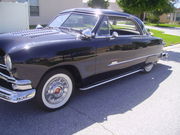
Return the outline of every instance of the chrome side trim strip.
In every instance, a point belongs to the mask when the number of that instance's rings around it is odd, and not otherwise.
[[[139,69],[139,70],[134,71],[126,74],[124,75],[119,76],[111,79],[97,84],[84,88],[80,88],[81,91],[82,89],[82,91],[91,89],[104,84],[114,81],[127,76],[137,73],[143,71],[143,69]]]
[[[125,61],[117,62],[119,61],[114,61],[110,64],[107,66],[113,66],[126,63],[130,62],[141,59],[152,56],[162,55],[160,53],[156,53],[156,54],[147,55],[145,56],[139,57],[132,59],[130,59]]]

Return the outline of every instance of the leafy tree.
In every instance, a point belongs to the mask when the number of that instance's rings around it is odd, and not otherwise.
[[[168,13],[173,12],[174,11],[174,7],[172,3],[170,2],[168,3],[162,3],[164,4],[160,7],[152,11],[151,14],[152,14],[156,17],[159,18],[159,16],[160,16],[165,13],[165,14]]]
[[[125,12],[128,12],[134,14],[138,16],[143,20],[145,19],[145,18],[144,14],[147,13],[153,13],[157,15],[162,15],[160,14],[171,12],[173,9],[173,5],[171,1],[169,0],[117,0],[117,4],[121,7],[122,7]]]
[[[105,8],[105,9],[109,7],[109,1],[107,0],[89,0],[88,2],[88,6],[94,8]]]

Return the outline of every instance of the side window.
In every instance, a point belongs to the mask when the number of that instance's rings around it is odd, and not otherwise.
[[[97,32],[97,36],[109,36],[110,34],[109,26],[108,19],[107,17],[104,17],[103,21],[101,23],[99,28]]]
[[[112,35],[113,32],[117,32],[119,36],[122,35],[139,35],[141,34],[138,29],[135,23],[132,21],[128,19],[122,17],[118,17],[111,16],[107,17],[109,18],[109,23],[110,27],[109,25],[110,29],[110,34]]]

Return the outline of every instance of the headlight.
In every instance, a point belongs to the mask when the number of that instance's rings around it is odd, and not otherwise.
[[[12,70],[12,64],[11,59],[9,55],[5,55],[4,57],[4,61],[6,66],[8,70],[8,71]]]

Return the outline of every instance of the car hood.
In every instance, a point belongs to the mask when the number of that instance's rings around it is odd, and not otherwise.
[[[25,30],[26,31],[13,32],[4,34],[0,34],[0,51],[4,51],[6,53],[13,51],[16,49],[19,49],[28,44],[30,46],[35,46],[45,44],[52,42],[60,42],[68,40],[75,40],[78,34],[68,32],[60,30],[60,29],[45,28],[43,29]]]

